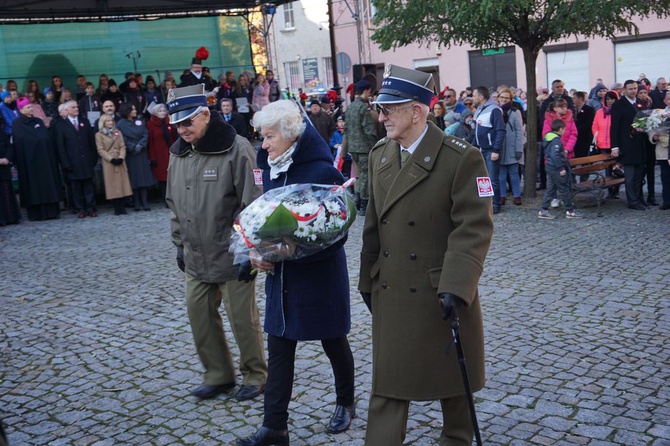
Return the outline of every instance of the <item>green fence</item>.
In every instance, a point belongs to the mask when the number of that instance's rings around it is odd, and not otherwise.
[[[246,21],[240,17],[208,17],[136,21],[92,23],[14,25],[0,26],[0,82],[5,83],[9,78],[16,81],[20,91],[24,91],[28,80],[36,79],[41,89],[50,85],[52,75],[61,75],[65,86],[76,86],[76,76],[81,73],[97,86],[99,74],[103,73],[121,83],[125,72],[134,71],[133,58],[139,73],[157,78],[156,70],[162,79],[166,70],[171,71],[177,80],[182,71],[189,68],[192,57],[200,46],[206,46],[211,56],[202,64],[209,67],[214,78],[228,69],[238,74],[246,70],[252,70],[250,48]]]

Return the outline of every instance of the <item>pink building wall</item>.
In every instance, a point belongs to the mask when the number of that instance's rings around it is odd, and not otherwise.
[[[397,49],[382,52],[374,42],[370,43],[372,60],[358,61],[359,57],[356,28],[353,22],[336,24],[335,30],[336,52],[343,51],[351,57],[352,64],[362,63],[390,63],[413,68],[415,62],[435,59],[439,68],[441,89],[448,85],[458,91],[468,86],[470,77],[468,51],[478,49],[467,45],[439,49],[436,45],[424,46],[412,45]],[[588,41],[588,77],[590,86],[595,85],[597,78],[602,78],[607,86],[615,82],[622,82],[626,79],[615,79],[616,62],[614,42],[609,38],[579,39],[573,37],[557,42],[553,42],[549,45],[564,44]],[[659,35],[659,37],[670,38],[670,21],[657,18],[651,18],[638,21],[640,38]],[[550,81],[547,77],[547,60],[545,51],[540,51],[536,65],[537,87],[547,86]],[[516,47],[516,72],[517,82],[521,88],[526,89],[526,78],[522,51]],[[341,77],[341,83],[347,85],[353,81],[351,69],[347,74]],[[670,62],[667,68],[661,76],[670,77]],[[650,54],[650,58],[661,57],[667,60],[666,55]],[[645,72],[643,65],[639,72]],[[656,81],[654,76],[652,83]]]

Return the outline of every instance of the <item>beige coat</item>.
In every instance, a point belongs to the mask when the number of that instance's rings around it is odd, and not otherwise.
[[[96,147],[102,163],[106,198],[109,200],[126,197],[133,194],[130,183],[125,160],[126,154],[126,149],[122,135],[118,130],[114,130],[115,134],[112,136],[105,135],[101,132],[96,133],[95,137]],[[120,165],[114,165],[110,162],[114,158],[121,158],[125,162]]]
[[[364,226],[359,291],[372,292],[373,376],[372,392],[377,395],[404,400],[428,400],[441,399],[464,394],[463,385],[455,348],[447,355],[444,350],[452,341],[449,322],[443,321],[437,293],[449,292],[463,298],[468,305],[459,311],[462,338],[472,390],[483,388],[485,378],[483,326],[478,291],[478,284],[493,233],[491,198],[478,196],[477,177],[488,177],[483,157],[478,150],[458,138],[447,136],[430,122],[427,134],[401,170],[398,142],[383,139],[370,152],[369,167],[370,200]]]

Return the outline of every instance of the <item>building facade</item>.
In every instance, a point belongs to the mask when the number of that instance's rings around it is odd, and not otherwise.
[[[333,78],[331,50],[328,26],[328,9],[326,0],[300,0],[279,6],[272,22],[268,28],[272,53],[270,57],[270,67],[274,69],[281,88],[297,93],[299,88],[310,94],[323,93],[333,85]]]
[[[373,27],[374,8],[369,0],[332,0],[335,23],[336,52],[345,52],[352,60],[352,68],[342,78],[345,85],[356,81],[358,76],[354,71],[356,64],[365,64],[369,72],[375,66],[378,73],[383,72],[384,65],[391,63],[434,73],[439,91],[448,85],[458,91],[466,87],[483,85],[491,87],[504,84],[526,88],[526,78],[522,50],[514,46],[496,48],[477,48],[467,45],[444,48],[434,44],[426,46],[412,45],[384,52],[370,38]],[[571,38],[546,45],[539,55],[536,66],[537,87],[548,86],[554,78],[563,80],[567,88],[588,91],[600,77],[609,88],[614,82],[622,82],[629,78],[637,79],[642,72],[655,84],[657,77],[670,77],[670,68],[662,50],[670,46],[670,21],[657,18],[638,19],[639,36],[619,35],[614,39],[598,38],[589,39]]]

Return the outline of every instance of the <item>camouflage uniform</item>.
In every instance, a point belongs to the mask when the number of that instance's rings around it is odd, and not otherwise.
[[[361,200],[368,200],[369,193],[368,182],[368,154],[378,139],[376,122],[372,113],[369,109],[367,102],[358,95],[355,100],[349,107],[346,112],[346,123],[345,134],[347,138],[347,149],[358,168],[360,175],[355,184],[355,190],[360,196]]]

